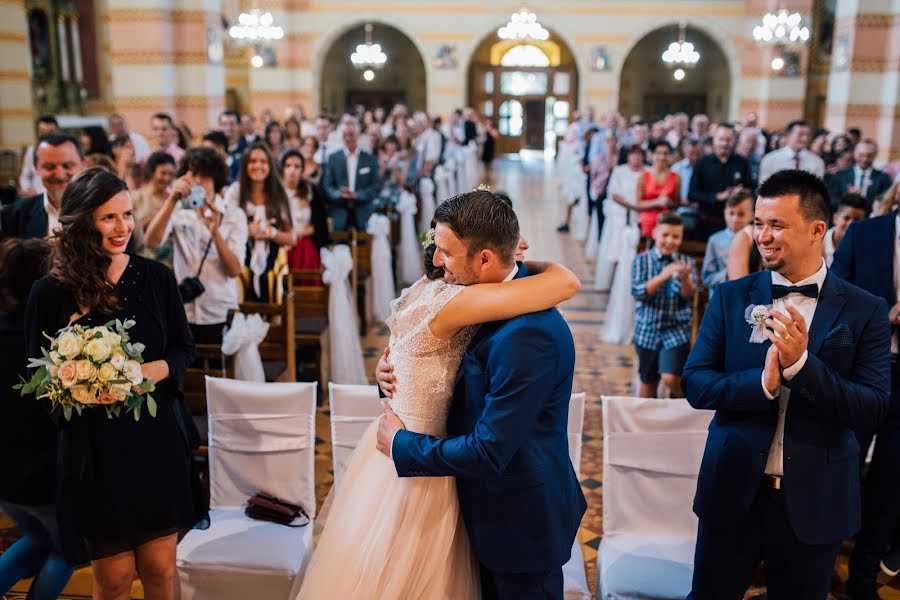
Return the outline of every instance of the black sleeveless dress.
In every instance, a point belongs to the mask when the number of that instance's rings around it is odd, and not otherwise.
[[[120,309],[111,315],[88,313],[76,321],[85,326],[99,326],[114,318],[135,320],[136,324],[129,332],[132,341],[145,343],[144,361],[164,360],[169,364],[170,377],[158,383],[153,395],[158,407],[155,419],[144,409],[138,422],[129,411],[111,420],[102,408],[89,409],[66,422],[58,409],[51,414],[59,428],[56,494],[64,556],[70,563],[78,564],[128,551],[152,540],[190,528],[207,516],[208,504],[191,452],[199,443],[199,436],[188,413],[180,390],[185,368],[193,358],[194,346],[173,273],[162,264],[133,255],[116,287]],[[72,291],[48,275],[34,284],[24,318],[27,356],[41,356],[40,347],[50,347],[42,332],[52,336],[78,311]]]

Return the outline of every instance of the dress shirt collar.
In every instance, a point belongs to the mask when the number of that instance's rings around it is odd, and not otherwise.
[[[510,272],[503,281],[504,282],[508,282],[515,278],[515,277],[518,272],[518,265],[514,263],[512,270]]]
[[[795,286],[799,286],[811,284],[816,284],[820,293],[827,275],[827,268],[825,260],[822,259],[821,268],[812,275],[798,282],[791,282],[785,277],[775,271],[771,271],[771,281],[773,285]]]

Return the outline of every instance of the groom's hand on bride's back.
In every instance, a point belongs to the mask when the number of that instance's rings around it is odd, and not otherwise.
[[[394,374],[394,367],[389,361],[390,348],[386,348],[383,353],[378,362],[375,375],[378,385],[385,397],[392,398],[393,394],[396,389],[396,378]]]

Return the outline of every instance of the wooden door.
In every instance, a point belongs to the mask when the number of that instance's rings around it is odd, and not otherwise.
[[[538,99],[536,100],[527,100],[525,103],[525,115],[523,148],[531,149],[544,150],[544,124],[545,99]]]

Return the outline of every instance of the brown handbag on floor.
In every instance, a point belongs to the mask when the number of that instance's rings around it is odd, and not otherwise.
[[[301,506],[291,504],[273,497],[262,494],[257,494],[249,499],[245,514],[252,519],[272,522],[292,527],[304,527],[310,523],[310,518]],[[307,520],[300,524],[292,524],[295,519],[302,515]]]

